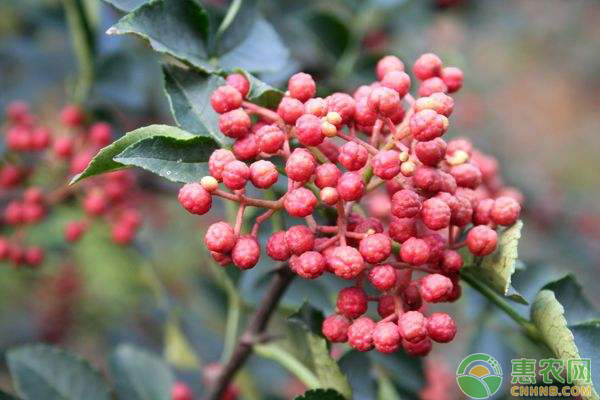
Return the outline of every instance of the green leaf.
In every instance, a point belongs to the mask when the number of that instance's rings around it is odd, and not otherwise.
[[[531,309],[531,319],[537,328],[543,340],[553,353],[564,361],[566,370],[568,359],[590,358],[591,362],[591,384],[578,379],[575,383],[579,386],[592,387],[592,394],[582,398],[596,400],[600,399],[597,388],[600,383],[600,313],[594,309],[582,292],[572,275],[568,275],[558,280],[550,283],[540,290],[534,299]]]
[[[118,398],[124,400],[161,400],[170,399],[171,391],[174,381],[174,377],[171,371],[162,359],[152,354],[129,345],[120,345],[109,359],[109,366],[111,374],[115,380]]]
[[[16,397],[15,397],[12,395],[1,390],[0,391],[0,400],[20,400]]]
[[[340,392],[343,396],[349,399],[352,398],[352,390],[347,380],[336,361],[330,356],[327,342],[321,334],[321,326],[323,319],[323,315],[321,311],[317,310],[305,302],[300,309],[288,318],[291,322],[300,326],[306,331],[306,336],[315,372],[323,388],[333,388]]]
[[[247,99],[251,102],[267,108],[276,108],[279,104],[285,93],[265,83],[246,71],[242,70],[237,70],[246,76],[250,84],[249,93],[248,91]]]
[[[256,21],[258,15],[257,0],[234,0],[231,3],[217,31],[216,38],[216,50],[219,55],[230,51],[245,39]]]
[[[152,48],[158,52],[170,55],[205,71],[213,71],[214,67],[209,62],[206,47],[209,31],[209,18],[203,7],[195,0],[180,0],[176,1],[164,0],[154,0],[141,6],[123,17],[106,32],[110,34],[122,34],[133,33],[149,41]]]
[[[181,329],[177,317],[171,314],[165,326],[164,347],[164,357],[166,361],[178,368],[185,369],[191,369],[198,368],[200,363],[190,343]]]
[[[128,147],[142,140],[156,136],[165,136],[180,139],[190,139],[195,136],[190,133],[176,127],[165,125],[151,125],[145,127],[139,128],[126,134],[111,144],[100,150],[83,172],[73,177],[71,184],[78,182],[86,178],[115,170],[125,166],[125,164],[113,160],[113,158],[119,154]]]
[[[343,355],[339,362],[338,361],[341,371],[343,372],[351,386],[353,398],[366,399],[372,399],[376,398],[376,383],[371,373],[371,359],[364,353],[353,350]]]
[[[219,63],[222,68],[226,70],[232,70],[236,68],[240,68],[252,72],[275,72],[285,66],[290,56],[288,50],[271,24],[262,17],[258,16],[250,29],[244,37],[243,41],[229,51],[219,54]]]
[[[305,301],[300,308],[294,313],[288,317],[289,321],[299,326],[303,329],[307,331],[317,335],[321,335],[321,328],[324,318],[323,313],[319,310],[315,308]]]
[[[233,142],[219,131],[219,116],[213,109],[210,103],[210,96],[214,90],[225,83],[224,79],[219,76],[181,68],[170,65],[163,67],[164,82],[165,90],[168,96],[172,113],[178,125],[186,130],[202,136],[211,136],[224,148]]]
[[[402,391],[409,393],[415,398],[419,398],[419,393],[425,385],[426,381],[424,370],[423,359],[419,357],[411,357],[402,351],[398,351],[390,355],[385,355],[381,353],[372,351],[368,353],[374,364],[380,366],[386,372],[388,377],[395,382]]]
[[[336,60],[342,56],[346,48],[350,42],[351,34],[349,27],[337,16],[331,13],[323,12],[312,12],[306,16],[305,22],[308,26],[314,35],[316,42],[320,44],[324,52]]]
[[[154,136],[137,142],[127,148],[113,159],[115,161],[130,166],[136,166],[147,170],[174,182],[197,182],[200,178],[208,173],[207,162],[211,153],[219,147],[213,139],[199,136],[195,136],[185,139],[163,136]]]
[[[511,278],[516,269],[518,254],[518,245],[523,225],[522,221],[518,220],[513,226],[507,228],[500,233],[496,252],[482,258],[478,257],[473,257],[469,251],[462,252],[465,259],[465,267],[460,274],[467,274],[506,297],[521,304],[528,304],[528,302],[511,284]]]
[[[129,12],[139,7],[148,1],[149,0],[103,0],[106,2],[112,5],[118,9],[125,12]]]
[[[16,390],[20,396],[27,400],[35,400],[39,399],[50,400],[78,400],[82,399],[91,400],[106,400],[110,398],[108,386],[103,380],[99,372],[92,367],[89,363],[61,349],[40,344],[23,346],[8,351],[7,356],[8,365]]]
[[[344,400],[344,396],[343,396],[338,392],[332,389],[314,389],[306,391],[303,395],[295,397],[295,400]]]

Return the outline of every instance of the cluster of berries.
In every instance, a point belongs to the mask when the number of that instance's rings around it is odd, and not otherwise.
[[[65,132],[60,136],[54,135],[52,130],[39,124],[26,103],[17,101],[10,104],[6,109],[5,139],[5,150],[0,160],[0,231],[6,236],[0,236],[0,261],[9,260],[16,266],[24,265],[35,267],[41,264],[44,258],[44,248],[24,245],[25,229],[44,220],[56,205],[80,200],[86,213],[85,219],[69,221],[64,228],[64,236],[67,242],[75,242],[83,236],[90,218],[102,216],[111,224],[114,243],[127,244],[132,241],[141,223],[141,215],[135,207],[136,186],[134,176],[129,171],[118,171],[95,179],[77,188],[69,187],[66,183],[69,176],[83,171],[98,150],[112,141],[112,127],[104,121],[87,125],[85,115],[80,108],[70,105],[61,110],[58,131]],[[43,186],[36,184],[43,181]]]
[[[287,91],[276,111],[261,107],[246,100],[249,84],[241,74],[229,75],[226,85],[213,91],[211,103],[219,118],[221,133],[236,140],[231,150],[219,149],[211,155],[208,165],[210,175],[181,187],[178,200],[193,215],[209,212],[214,195],[240,204],[235,226],[223,221],[210,225],[203,241],[220,265],[232,263],[242,270],[257,265],[261,251],[257,236],[259,225],[280,210],[307,222],[272,234],[266,244],[266,252],[272,259],[286,262],[297,275],[312,280],[327,272],[355,283],[340,291],[337,300],[337,314],[327,317],[322,326],[323,335],[332,342],[346,342],[359,351],[377,350],[384,353],[396,352],[401,346],[408,354],[422,356],[431,350],[432,342],[450,342],[456,333],[456,324],[449,314],[437,312],[425,317],[425,303],[453,302],[460,296],[459,274],[464,258],[457,250],[463,247],[478,257],[493,253],[497,245],[497,227],[513,225],[517,220],[521,209],[520,193],[502,183],[496,159],[475,149],[466,139],[443,140],[455,103],[449,94],[461,89],[464,74],[456,67],[443,67],[439,57],[429,52],[416,59],[412,71],[419,84],[416,100],[409,92],[412,83],[402,61],[394,56],[385,56],[376,66],[377,81],[360,87],[352,94],[334,93],[325,98],[315,97],[316,86],[312,76],[299,72],[290,78]],[[287,190],[278,200],[266,200],[247,196],[245,190],[248,181],[258,189],[268,189],[277,183],[283,171],[287,177]],[[257,217],[250,233],[241,234],[242,220],[246,206],[265,208],[265,212]],[[377,303],[380,322],[365,316],[370,301]],[[328,222],[324,216],[328,207],[335,208],[337,218]],[[367,282],[378,292],[375,296],[366,293]]]

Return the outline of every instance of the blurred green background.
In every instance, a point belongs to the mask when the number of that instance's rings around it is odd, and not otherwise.
[[[409,66],[421,53],[434,51],[448,64],[460,67],[465,72],[465,85],[458,94],[449,136],[467,136],[485,151],[498,156],[508,183],[521,189],[526,196],[524,237],[518,251],[530,268],[518,274],[516,285],[526,296],[535,293],[543,281],[572,270],[593,302],[600,306],[600,201],[600,169],[596,163],[600,145],[600,2],[593,0],[469,0],[457,1],[393,0],[349,1],[270,1],[260,4],[266,16],[275,26],[293,55],[284,70],[260,78],[282,87],[290,74],[301,69],[314,74],[324,93],[341,89],[352,91],[360,84],[374,80],[373,65],[382,54],[396,54]],[[142,205],[147,219],[134,249],[114,251],[102,226],[98,226],[78,245],[72,265],[61,259],[52,259],[41,271],[0,270],[0,348],[46,337],[46,330],[65,328],[57,340],[101,366],[108,348],[129,340],[165,353],[183,366],[197,363],[181,355],[179,333],[184,332],[203,363],[219,360],[226,309],[226,290],[218,282],[224,271],[208,263],[202,248],[202,228],[226,214],[222,204],[207,218],[191,218],[174,203],[176,187],[142,176],[148,190],[155,192],[152,202]],[[0,109],[16,98],[26,100],[46,119],[52,120],[65,103],[76,67],[61,2],[50,0],[3,0],[0,6]],[[98,33],[97,49],[101,62],[87,106],[113,122],[122,133],[152,122],[171,123],[161,81],[158,59],[140,40],[101,34],[123,14],[109,4],[89,0]],[[467,327],[463,336],[439,355],[452,371],[457,357],[476,341],[498,349],[507,343],[521,357],[524,345],[515,337],[499,338],[510,324],[505,318],[487,320],[491,311],[482,303],[463,300],[454,308]],[[337,282],[296,282],[283,304],[292,309],[306,299],[330,312]],[[262,368],[253,370],[253,386],[260,387],[266,382],[287,382],[288,394],[272,386],[272,392],[284,397],[303,391],[275,364],[261,361]],[[75,279],[67,322],[53,317],[48,309],[64,300],[64,292],[53,290],[62,280]],[[259,298],[261,274],[249,272],[240,278],[241,291],[251,304]],[[48,220],[37,234],[49,240],[74,210],[63,210]],[[199,385],[197,376],[183,368],[182,376],[193,385]],[[215,8],[226,7],[226,1],[205,1]],[[0,387],[9,387],[5,373],[0,375]],[[491,328],[483,333],[476,332],[481,325]],[[468,292],[466,297],[479,299],[476,294]]]

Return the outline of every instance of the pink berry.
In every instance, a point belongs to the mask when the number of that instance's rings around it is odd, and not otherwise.
[[[352,247],[348,246],[339,246],[334,248],[327,260],[330,267],[336,275],[346,279],[354,279],[363,271],[365,267],[363,258],[359,251]]]
[[[108,200],[104,192],[98,190],[94,190],[87,193],[84,199],[84,208],[87,213],[91,215],[97,216],[103,214],[107,210],[108,206]]]
[[[413,175],[412,180],[414,186],[426,192],[431,193],[435,193],[439,191],[443,183],[442,178],[440,171],[434,168],[423,166],[417,168]]]
[[[291,125],[295,123],[298,118],[303,115],[304,111],[304,105],[298,100],[294,98],[288,97],[283,97],[278,107],[277,112],[279,115],[286,123]]]
[[[463,72],[459,68],[453,67],[446,67],[441,70],[440,76],[446,85],[449,93],[457,92],[462,87],[464,80],[464,76]]]
[[[289,179],[300,182],[306,182],[311,178],[315,170],[317,164],[315,158],[308,150],[301,148],[297,148],[292,153],[287,160],[285,168],[286,173]]]
[[[473,164],[469,163],[466,163],[455,166],[453,166],[450,171],[451,174],[455,179],[458,186],[474,189],[480,185],[482,181],[482,176],[481,172],[477,166]]]
[[[247,134],[250,130],[251,122],[250,118],[246,112],[242,109],[238,108],[220,115],[219,120],[219,128],[222,133],[227,136],[235,139],[240,138]]]
[[[233,190],[243,189],[250,176],[250,170],[248,166],[243,162],[238,160],[234,160],[226,164],[223,170],[222,179],[223,177],[223,183],[229,188]]]
[[[402,342],[402,346],[406,353],[410,356],[417,357],[415,356],[423,357],[429,354],[432,348],[432,342],[430,338],[425,338],[419,342],[415,343],[404,340]]]
[[[312,213],[317,203],[317,199],[313,193],[308,189],[301,187],[290,191],[285,197],[284,202],[284,206],[289,215],[296,217],[306,217]]]
[[[368,157],[368,152],[363,146],[352,141],[345,143],[340,149],[338,160],[344,167],[350,171],[356,171],[364,167],[367,161]]]
[[[443,160],[446,153],[446,144],[444,140],[440,138],[436,138],[429,141],[421,142],[417,142],[415,146],[415,153],[418,159],[424,164],[428,166],[435,167],[442,160]]]
[[[314,115],[318,117],[325,117],[328,111],[328,107],[327,102],[322,98],[318,97],[316,98],[312,98],[307,101],[304,105],[304,111],[306,114],[310,114]]]
[[[172,388],[171,393],[171,400],[193,400],[194,398],[193,394],[191,390],[185,383],[181,382],[176,382]]]
[[[84,221],[79,221],[69,221],[65,227],[63,232],[66,240],[69,242],[75,242],[79,240],[84,233],[86,228],[86,225]]]
[[[304,114],[296,120],[295,127],[296,131],[296,135],[300,143],[305,146],[316,146],[323,142],[324,138],[321,129],[322,122],[320,118],[311,114]]]
[[[326,98],[330,112],[337,112],[341,116],[343,124],[349,123],[354,116],[355,112],[355,101],[350,95],[343,93],[338,92],[331,95]]]
[[[211,224],[207,231],[204,240],[206,247],[211,251],[221,253],[227,253],[232,250],[236,242],[236,237],[233,228],[229,223],[221,221]]]
[[[234,87],[229,85],[225,85],[218,88],[213,92],[210,98],[211,104],[213,108],[217,113],[222,114],[231,111],[240,107],[242,102],[242,94]]]
[[[252,184],[258,188],[266,189],[270,187],[277,182],[278,176],[278,172],[275,166],[272,162],[264,160],[259,160],[251,164],[250,169],[250,177]]]
[[[499,225],[508,226],[513,225],[518,219],[520,214],[521,208],[520,204],[512,197],[503,196],[497,198],[494,202],[489,214],[493,222]]]
[[[78,106],[72,105],[67,105],[62,109],[60,113],[60,117],[61,123],[67,126],[73,127],[77,127],[81,125],[84,121],[85,117],[82,111]]]
[[[392,214],[399,218],[410,218],[418,215],[421,209],[422,205],[421,200],[418,194],[413,191],[407,189],[403,189],[396,192],[392,197]]]
[[[136,232],[131,226],[118,222],[112,228],[112,240],[117,244],[122,245],[126,245],[130,244],[133,240]]]
[[[190,213],[200,215],[204,214],[210,210],[212,203],[212,199],[211,194],[204,189],[199,183],[188,183],[179,190],[178,199],[182,206]]]
[[[73,151],[73,140],[71,137],[64,136],[57,138],[54,142],[53,148],[54,152],[58,157],[63,158],[67,158],[71,156]]]
[[[336,204],[339,200],[339,195],[336,188],[330,187],[324,187],[320,192],[320,198],[323,203],[332,206]]]
[[[495,202],[493,199],[484,199],[477,204],[473,213],[473,221],[475,225],[486,225],[491,222],[491,218],[490,214]]]
[[[346,201],[351,201],[358,200],[364,193],[365,189],[365,185],[363,180],[360,174],[353,172],[347,172],[342,174],[338,182],[337,186],[337,190],[341,198]]]
[[[394,295],[383,295],[379,297],[377,310],[379,315],[384,318],[394,313],[396,309],[396,303]]]
[[[446,93],[448,90],[446,85],[442,79],[438,77],[433,77],[423,81],[420,85],[418,91],[419,96],[426,97],[439,92]]]
[[[250,269],[256,265],[260,256],[260,248],[256,238],[249,235],[238,237],[231,253],[231,257],[234,264],[241,269]]]
[[[399,243],[403,243],[411,237],[415,236],[417,232],[416,227],[416,222],[414,218],[396,218],[394,217],[389,225],[388,229],[388,233],[391,238],[395,241]]]
[[[427,53],[420,56],[415,62],[413,66],[413,72],[416,77],[420,80],[425,80],[429,78],[437,76],[440,74],[442,66],[442,62],[440,58],[436,55],[432,53]]]
[[[391,253],[391,241],[388,236],[382,233],[377,233],[365,237],[360,242],[359,250],[365,261],[374,264],[381,262],[388,258]]]
[[[373,340],[372,336],[376,324],[369,317],[362,317],[353,321],[348,330],[348,344],[355,349],[362,352],[370,350],[373,348]]]
[[[95,145],[100,146],[105,146],[109,144],[112,140],[112,129],[110,124],[103,122],[99,122],[94,124],[90,127],[89,134],[90,139]]]
[[[49,129],[43,127],[39,127],[34,130],[31,135],[31,143],[32,147],[36,150],[43,150],[47,148],[50,144],[52,140],[52,136]],[[110,138],[109,140],[106,144],[110,143]],[[100,144],[98,145],[102,146],[105,144]]]
[[[20,182],[24,175],[23,171],[17,167],[11,164],[5,164],[2,166],[0,166],[0,188],[10,188],[16,185]]]
[[[237,159],[242,160],[250,160],[256,158],[260,152],[259,142],[254,134],[249,134],[245,136],[236,140],[232,148],[233,152]]]
[[[301,102],[305,102],[316,94],[316,86],[315,82],[312,77],[308,74],[300,72],[301,73],[297,73],[290,78],[288,82],[288,89],[291,97],[295,98],[301,101]]]
[[[45,254],[43,249],[38,246],[31,246],[26,249],[24,255],[25,263],[31,267],[37,267],[43,262]]]
[[[439,274],[429,274],[422,278],[420,282],[420,294],[424,301],[431,303],[435,303],[444,301],[446,297],[452,290],[453,285],[451,280],[446,276]]]
[[[287,244],[286,239],[286,231],[280,231],[275,233],[269,238],[267,242],[266,249],[267,255],[275,260],[282,261],[289,259],[290,255],[290,250]],[[311,248],[313,246],[306,246]]]
[[[456,252],[457,251],[446,249],[443,254],[442,265],[444,272],[449,273],[455,273],[459,272],[463,265],[463,259],[460,253]]]
[[[368,99],[368,95],[362,98],[361,98],[356,101],[355,112],[355,120],[359,125],[363,126],[370,127],[374,125],[378,117],[377,112],[372,109],[369,105]]]
[[[265,125],[259,129],[256,133],[257,140],[259,145],[260,151],[270,154],[274,154],[281,149],[286,137],[282,130],[278,126],[274,125]]]
[[[433,230],[438,230],[449,226],[451,217],[451,212],[450,208],[443,200],[434,197],[427,200],[423,204],[421,214],[424,224],[429,228]]]
[[[341,175],[341,171],[337,167],[335,164],[331,163],[320,164],[316,169],[315,174],[315,185],[320,188],[329,187],[333,187],[337,186],[338,181]]]
[[[359,287],[351,286],[343,289],[339,292],[336,305],[339,313],[348,318],[353,319],[357,318],[366,312],[368,305],[366,292]]]
[[[394,90],[398,93],[400,98],[402,98],[408,93],[411,84],[410,77],[403,71],[394,70],[387,73],[381,81],[382,86],[387,87]]]
[[[16,123],[21,123],[28,115],[30,110],[28,102],[18,100],[10,102],[6,108],[6,114],[7,118]]]
[[[400,156],[398,152],[394,150],[382,150],[375,155],[372,160],[373,173],[382,179],[387,180],[393,179],[400,171]]]
[[[427,337],[427,321],[423,315],[423,314],[417,311],[408,311],[401,315],[398,320],[398,327],[400,334],[404,340],[414,343],[419,342]]]
[[[289,249],[291,253],[296,255],[300,255],[305,252],[313,250],[315,239],[314,235],[308,227],[304,225],[296,225],[289,228],[285,234],[285,240]]]
[[[410,131],[414,138],[418,141],[430,141],[444,134],[448,127],[448,122],[446,117],[430,109],[425,109],[414,114],[410,119],[409,125]]]
[[[454,102],[453,98],[442,92],[437,92],[428,96],[435,102],[435,106],[433,109],[439,114],[449,117],[453,110],[454,106]]]
[[[440,312],[436,312],[431,315],[427,320],[427,328],[429,337],[433,340],[440,343],[447,343],[451,341],[456,334],[457,329],[454,321],[451,316],[446,313]]]
[[[419,287],[416,281],[411,281],[402,294],[403,303],[405,310],[415,311],[419,310],[422,306],[423,302],[419,291]]]
[[[391,322],[381,322],[376,325],[372,335],[375,348],[379,351],[386,354],[392,353],[398,350],[400,346],[401,342],[401,338],[398,327],[395,323]]]
[[[335,314],[324,319],[322,326],[322,332],[329,342],[337,343],[346,342],[348,339],[348,330],[350,326],[350,321],[345,317],[341,315]]]
[[[372,91],[368,98],[368,107],[374,112],[388,117],[395,113],[400,106],[401,108],[400,97],[396,91],[387,87],[379,87]]]
[[[426,263],[429,259],[430,255],[430,250],[428,244],[424,240],[412,237],[405,241],[402,245],[400,253],[402,261],[406,262],[412,265],[422,265]]]
[[[325,259],[319,252],[313,251],[309,251],[301,254],[296,261],[295,270],[296,273],[306,279],[314,279],[322,275],[326,268],[326,264]]]
[[[385,75],[391,71],[404,71],[404,64],[398,57],[391,55],[387,55],[378,61],[376,68],[376,74],[378,79],[381,80],[385,77]]]
[[[483,225],[478,225],[471,229],[467,235],[467,245],[470,252],[477,256],[484,256],[492,253],[496,249],[498,237],[496,232],[487,226]]]
[[[213,177],[219,181],[222,181],[223,177],[222,176],[225,165],[232,161],[236,159],[234,154],[230,151],[226,149],[216,149],[211,155],[208,162],[209,172]]]
[[[391,289],[395,286],[396,282],[396,270],[390,265],[382,265],[373,267],[369,273],[369,280],[373,285],[376,288],[381,291],[386,291]]]
[[[245,99],[248,94],[250,86],[248,81],[244,75],[237,73],[229,75],[226,79],[226,83],[231,86],[238,90]]]

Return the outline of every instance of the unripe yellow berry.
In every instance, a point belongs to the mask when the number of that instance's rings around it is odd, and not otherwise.
[[[212,192],[218,188],[218,182],[214,177],[210,176],[205,176],[201,179],[200,183],[203,188],[209,192]]]

